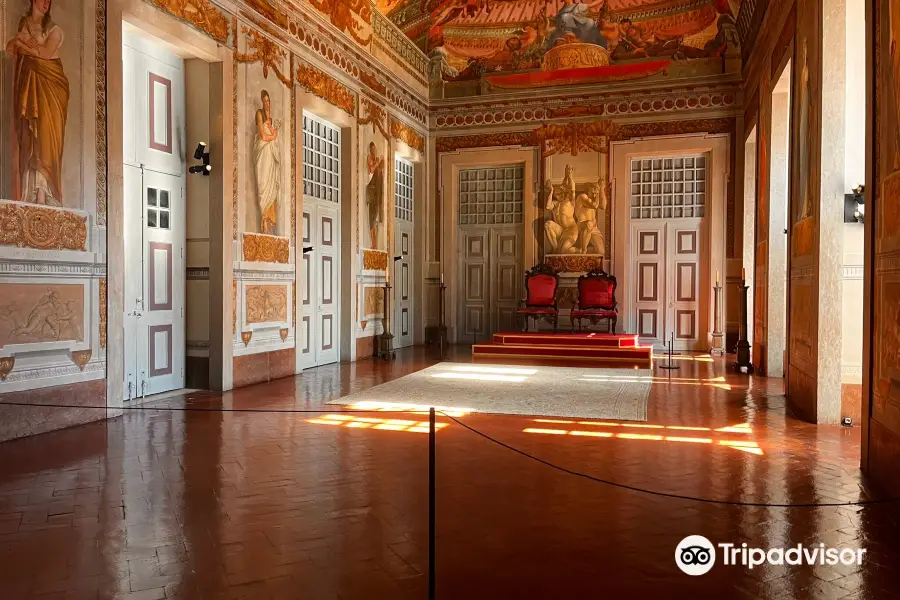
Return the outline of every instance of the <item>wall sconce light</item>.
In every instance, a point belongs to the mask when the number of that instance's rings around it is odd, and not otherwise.
[[[863,223],[865,216],[865,186],[860,184],[849,193],[845,194],[844,215],[844,223]]]
[[[210,162],[210,155],[206,144],[207,143],[200,141],[192,157],[196,160],[201,160],[202,164],[189,167],[189,173],[195,174],[197,173],[201,173],[205,176],[210,176],[212,169]]]

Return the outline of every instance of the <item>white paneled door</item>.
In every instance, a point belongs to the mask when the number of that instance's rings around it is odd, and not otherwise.
[[[124,173],[125,261],[125,399],[133,399],[184,387],[185,337],[184,313],[185,299],[185,199],[184,80],[182,60],[145,39],[132,34],[126,34],[123,50],[125,89]]]
[[[304,248],[313,248],[303,255],[303,267],[301,277],[299,310],[300,314],[299,324],[300,333],[298,343],[303,369],[339,361],[339,334],[340,214],[339,204],[331,202],[305,198],[302,213],[302,241]]]
[[[702,219],[682,219],[671,222],[652,220],[632,221],[631,244],[631,288],[633,328],[644,342],[663,347],[674,335],[674,350],[700,350],[704,345],[705,329],[701,320],[700,297]]]
[[[394,313],[394,321],[391,325],[392,332],[395,338],[395,347],[399,348],[411,346],[413,342],[413,324],[412,311],[413,305],[411,283],[413,226],[411,222],[396,219],[395,224],[395,257],[401,257],[394,264],[394,296],[395,300]]]

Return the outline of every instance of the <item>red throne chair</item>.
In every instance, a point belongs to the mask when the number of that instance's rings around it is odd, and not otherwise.
[[[538,264],[525,274],[525,285],[526,297],[520,301],[516,314],[517,318],[522,318],[524,322],[523,331],[528,331],[528,318],[537,320],[542,318],[553,324],[555,333],[557,329],[559,311],[557,305],[556,293],[559,286],[559,276],[553,268],[544,264]]]
[[[572,329],[574,333],[576,319],[578,323],[578,329],[582,330],[582,319],[588,319],[593,326],[603,319],[607,320],[609,333],[615,333],[618,313],[615,293],[617,282],[616,278],[599,269],[590,272],[579,277],[578,284],[578,298],[571,312]]]

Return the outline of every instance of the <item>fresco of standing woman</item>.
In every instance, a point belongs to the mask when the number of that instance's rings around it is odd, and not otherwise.
[[[12,164],[13,180],[13,198],[21,201],[62,207],[62,165],[69,96],[69,84],[58,53],[65,37],[63,31],[51,18],[52,0],[31,0],[29,8],[19,22],[16,35],[6,45],[6,53],[14,59],[13,100],[14,111]]]

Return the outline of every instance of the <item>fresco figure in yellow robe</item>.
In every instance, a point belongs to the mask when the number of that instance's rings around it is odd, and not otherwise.
[[[14,59],[13,96],[14,117],[12,146],[13,198],[21,201],[56,206],[62,206],[62,165],[69,96],[69,84],[59,56],[59,51],[64,39],[63,30],[51,20],[52,0],[32,0],[29,9],[19,22],[15,37],[8,41],[5,49],[7,54]]]

